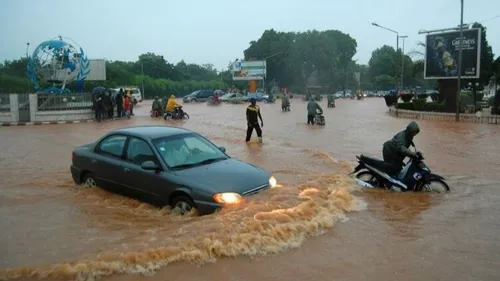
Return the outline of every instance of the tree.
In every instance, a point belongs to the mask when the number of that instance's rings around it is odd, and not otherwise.
[[[497,57],[493,63],[493,68],[495,81],[496,83],[500,83],[500,56],[498,57]]]
[[[322,31],[312,30],[304,32],[279,32],[273,29],[266,30],[258,40],[250,42],[250,46],[244,51],[244,55],[245,59],[267,60],[267,79],[273,81],[281,87],[297,88],[301,90],[305,88],[309,79],[313,76],[323,85],[331,89],[337,87],[342,87],[344,84],[347,66],[356,52],[357,43],[352,37],[337,30],[330,30]],[[273,83],[266,83],[270,85]]]

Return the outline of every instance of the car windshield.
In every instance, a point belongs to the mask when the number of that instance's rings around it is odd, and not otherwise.
[[[139,90],[137,89],[132,89],[132,93],[134,94],[138,94],[139,92]]]
[[[223,160],[229,158],[220,149],[204,138],[197,134],[193,133],[189,133],[187,134],[177,135],[169,137],[157,139],[153,141],[154,145],[164,161],[172,170],[184,169],[204,165]]]

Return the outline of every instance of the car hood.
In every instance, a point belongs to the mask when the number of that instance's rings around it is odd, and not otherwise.
[[[195,185],[208,191],[223,192],[236,192],[241,194],[245,192],[268,183],[270,177],[269,173],[250,164],[229,158],[225,160],[201,166],[178,171],[175,172],[177,176],[188,179],[194,179],[197,184]]]

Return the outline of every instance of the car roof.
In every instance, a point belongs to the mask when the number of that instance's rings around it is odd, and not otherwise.
[[[150,125],[152,126],[138,126],[122,128],[114,130],[109,133],[110,134],[122,133],[127,135],[140,137],[150,139],[155,139],[160,138],[189,133],[193,133],[192,131],[185,129],[176,127],[166,126]]]

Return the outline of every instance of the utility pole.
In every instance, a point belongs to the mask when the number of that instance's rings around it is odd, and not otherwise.
[[[141,62],[141,68],[142,84],[141,90],[142,92],[142,99],[145,99],[146,95],[145,97],[144,82],[144,71],[143,62]]]
[[[463,12],[464,0],[461,0],[461,6],[460,27],[460,34],[459,49],[458,68],[457,83],[456,104],[456,114],[455,121],[459,122],[460,118],[460,110],[461,88],[461,80],[462,64],[462,60],[463,38]]]
[[[405,39],[409,36],[399,36],[399,38],[403,39],[402,50],[402,58],[401,75],[401,90],[405,89],[404,88],[404,67],[405,55],[404,51],[405,45]]]

